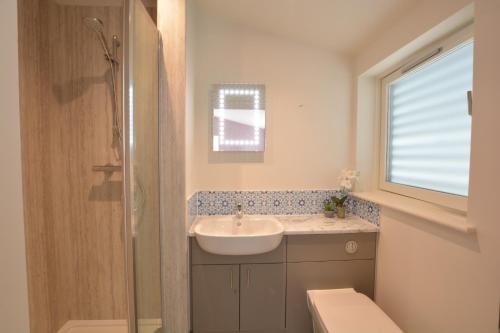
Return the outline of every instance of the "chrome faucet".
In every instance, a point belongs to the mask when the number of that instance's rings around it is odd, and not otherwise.
[[[240,219],[243,217],[242,205],[239,203],[238,205],[237,203],[236,209],[237,207],[236,216],[239,220]]]

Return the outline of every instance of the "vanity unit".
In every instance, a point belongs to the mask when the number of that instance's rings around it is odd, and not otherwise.
[[[215,254],[204,251],[199,245],[195,237],[191,237],[190,245],[191,255],[192,327],[194,333],[240,332],[279,333],[303,333],[312,332],[312,322],[307,306],[306,290],[315,289],[352,288],[373,298],[376,236],[377,227],[357,218],[353,223],[328,220],[317,216],[306,223],[295,224],[289,221],[283,221],[285,235],[277,248],[270,252],[261,254],[240,256]]]

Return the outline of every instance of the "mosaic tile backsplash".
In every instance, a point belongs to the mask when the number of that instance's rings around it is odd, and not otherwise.
[[[216,215],[230,215],[235,213],[237,204],[242,204],[244,214],[275,215],[286,215],[317,214],[323,212],[323,205],[326,200],[333,196],[340,196],[340,192],[335,190],[304,190],[296,191],[201,191],[194,194],[188,201],[188,208],[191,221],[197,216]],[[377,204],[350,196],[346,202],[347,212],[358,216],[368,221],[377,225],[379,224],[379,208]]]

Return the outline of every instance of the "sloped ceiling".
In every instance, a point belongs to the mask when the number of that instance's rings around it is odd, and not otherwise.
[[[262,32],[276,35],[330,50],[348,54],[354,53],[372,37],[374,33],[399,16],[412,8],[418,0],[193,0],[199,10],[232,22],[256,29]]]

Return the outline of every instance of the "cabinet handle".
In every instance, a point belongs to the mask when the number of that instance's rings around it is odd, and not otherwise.
[[[250,288],[250,269],[247,269],[247,288]]]
[[[230,288],[233,289],[234,289],[233,286],[233,270],[231,267],[230,276]]]

